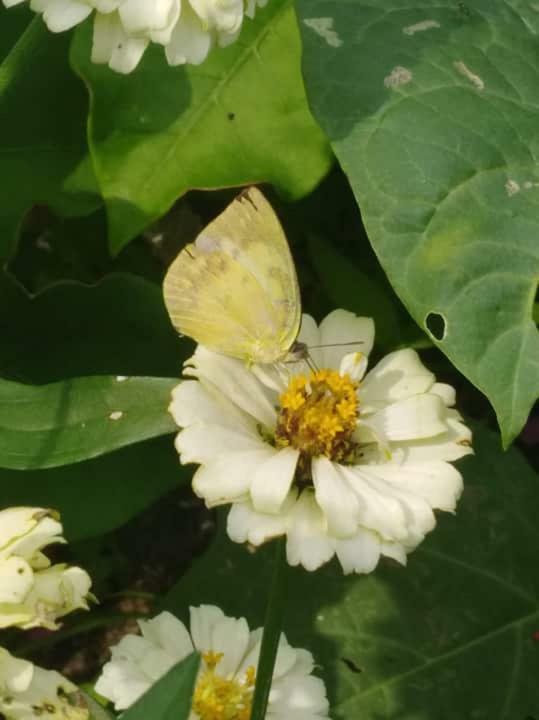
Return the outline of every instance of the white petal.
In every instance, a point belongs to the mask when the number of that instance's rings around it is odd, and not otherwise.
[[[199,468],[193,478],[193,490],[199,497],[203,498],[209,507],[220,504],[232,502],[246,498],[251,486],[255,474],[260,464],[270,459],[277,451],[269,446],[263,446],[257,450],[233,452],[218,457],[212,462]]]
[[[143,34],[148,34],[152,31],[163,30],[170,26],[170,31],[180,15],[180,8],[178,0],[152,0],[152,3],[147,0],[124,0],[119,8],[119,12],[122,23],[127,33],[132,35]]]
[[[356,496],[340,472],[338,465],[331,462],[324,456],[318,458],[314,458],[312,462],[312,474],[316,501],[322,510],[327,524],[327,529],[330,534],[336,537],[348,537],[354,535],[357,529],[359,512],[359,504]]]
[[[214,626],[224,618],[225,616],[222,610],[216,606],[212,605],[202,605],[198,607],[190,607],[190,631],[194,646],[200,652],[211,650],[212,634]]]
[[[242,24],[244,7],[243,4],[244,0],[231,0],[215,2],[215,0],[189,0],[192,7],[201,20],[203,26],[221,32],[238,34]]]
[[[462,476],[451,464],[444,462],[430,462],[417,465],[407,463],[400,466],[390,465],[370,466],[367,472],[375,472],[377,477],[401,490],[417,496],[423,499],[433,508],[451,512],[455,510],[456,504],[462,492]]]
[[[447,410],[439,396],[427,394],[413,396],[396,402],[384,408],[365,418],[360,417],[360,422],[369,428],[377,435],[391,442],[399,442],[433,437],[447,431],[448,426],[445,420]]]
[[[397,447],[392,447],[391,460],[392,464],[400,465],[404,463],[413,464],[435,461],[453,462],[469,454],[474,454],[471,446],[472,434],[469,428],[455,418],[448,416],[446,420],[448,427],[447,432],[434,437],[413,441],[403,442]],[[366,450],[364,454],[364,461],[368,462],[372,451]]]
[[[74,0],[32,0],[30,4],[31,9],[37,12],[43,12],[43,18],[49,30],[53,32],[62,32],[71,28],[82,22],[92,11],[92,7],[87,3]]]
[[[259,466],[254,475],[250,491],[254,509],[259,512],[273,514],[279,512],[288,494],[292,484],[300,451],[293,448],[285,448],[275,453]]]
[[[123,74],[128,74],[137,66],[147,46],[149,41],[143,38],[130,38],[123,29],[117,13],[103,15],[98,13],[95,17],[91,60],[95,63],[108,63],[112,69]]]
[[[456,401],[456,393],[455,389],[451,386],[447,384],[443,383],[434,383],[430,389],[429,392],[440,396],[444,403],[447,407],[451,407],[455,405]]]
[[[144,637],[158,646],[162,648],[173,658],[178,661],[182,659],[193,651],[193,645],[189,634],[183,623],[168,611],[164,611],[149,620],[139,620],[139,625]]]
[[[169,411],[179,427],[186,427],[194,423],[203,422],[220,425],[224,427],[252,429],[254,425],[253,419],[241,410],[220,393],[207,387],[195,380],[185,380],[172,390],[172,401],[169,407]]]
[[[241,26],[237,30],[233,32],[223,31],[218,31],[217,38],[217,42],[220,47],[226,47],[235,42],[240,34]]]
[[[212,352],[199,345],[184,372],[198,377],[204,384],[208,383],[210,388],[214,388],[247,413],[267,427],[273,427],[276,420],[276,411],[272,400],[274,396],[256,377],[242,361]]]
[[[369,466],[341,466],[340,471],[354,491],[359,502],[358,521],[363,527],[373,529],[384,538],[391,539],[405,539],[408,535],[408,529],[407,514],[403,505],[393,492],[391,487],[371,476],[366,472]]]
[[[92,62],[100,64],[104,64],[110,61],[114,49],[124,36],[122,27],[117,14],[106,15],[97,13],[94,19],[93,40],[91,55]]]
[[[151,686],[151,681],[140,671],[138,667],[125,660],[112,660],[105,664],[95,686],[95,692],[112,701],[117,710],[124,710],[136,701]]]
[[[361,380],[366,372],[368,361],[367,356],[360,352],[355,352],[346,354],[341,361],[339,371],[341,376],[348,375],[352,380],[356,382]]]
[[[22,603],[33,586],[34,578],[34,574],[29,564],[22,558],[13,556],[0,562],[0,604],[11,604]],[[0,616],[3,614],[0,608]]]
[[[260,449],[265,446],[261,438],[255,435],[237,431],[218,425],[202,424],[192,425],[178,434],[175,441],[175,446],[181,457],[182,464],[193,463],[209,464],[221,454],[228,453],[233,448],[235,452]]]
[[[136,68],[140,61],[145,50],[149,43],[147,39],[127,38],[114,50],[109,63],[110,68],[122,74],[129,74]]]
[[[331,559],[334,554],[334,541],[327,536],[324,518],[311,492],[304,490],[291,510],[289,516],[289,526],[286,549],[288,563],[293,566],[301,564],[305,569],[312,571]]]
[[[253,545],[258,546],[270,539],[283,535],[287,528],[287,517],[284,509],[279,515],[272,515],[256,512],[250,502],[233,503],[227,519],[227,533],[231,540],[238,543],[248,542]]]
[[[364,529],[359,529],[357,533],[354,537],[347,539],[339,539],[336,543],[336,553],[345,574],[349,574],[353,572],[360,573],[370,573],[375,569],[378,563],[380,555],[380,541],[374,533]]]
[[[122,0],[92,0],[92,5],[96,8],[97,12],[105,14],[113,12],[120,6]]]
[[[338,369],[343,358],[347,354],[354,352],[360,352],[367,356],[371,353],[374,340],[374,323],[371,318],[359,317],[352,313],[342,309],[338,309],[326,316],[320,325],[320,343],[324,346],[322,350],[322,367]]]
[[[0,554],[3,556],[12,552],[17,547],[17,554],[26,556],[35,550],[48,544],[49,539],[62,533],[62,525],[51,517],[49,512],[41,508],[25,507],[16,507],[0,510]],[[28,538],[32,538],[32,545],[24,550],[21,549],[21,542],[28,542]],[[37,546],[34,541],[37,535],[41,536]],[[42,532],[44,527],[47,532]]]
[[[302,677],[294,674],[279,681],[273,683],[270,693],[268,709],[268,720],[279,718],[290,720],[310,719],[315,720],[321,717],[327,717],[329,706],[326,695],[324,684],[319,678],[309,675]]]
[[[397,401],[418,394],[427,392],[434,382],[434,375],[424,367],[416,351],[409,349],[404,349],[388,354],[365,376],[360,389],[360,401],[363,412],[371,412]]]
[[[184,2],[180,17],[172,32],[170,40],[164,49],[168,63],[173,66],[187,63],[196,65],[200,64],[205,60],[212,45],[212,35],[204,29],[200,21],[187,2]]]
[[[405,544],[416,544],[429,532],[435,527],[436,521],[431,505],[420,496],[408,491],[400,482],[391,482],[386,471],[389,465],[381,465],[377,466],[366,466],[361,468],[362,479],[382,495],[386,495],[386,501],[396,500],[404,513],[405,527],[405,534],[401,525],[396,523],[393,529],[388,524],[384,524],[384,533],[379,532],[386,540],[403,542]],[[390,479],[397,479],[392,475]],[[370,529],[379,530],[375,527]]]
[[[381,545],[380,551],[383,556],[391,558],[398,562],[404,566],[408,563],[407,562],[406,548],[402,545],[398,543],[393,543],[383,542]],[[406,546],[410,548],[408,549],[413,549],[413,546]]]
[[[211,635],[211,645],[209,649],[217,653],[222,653],[223,656],[218,665],[218,673],[225,677],[230,677],[234,676],[247,649],[249,638],[249,628],[245,618],[237,618],[225,617],[214,624]]]

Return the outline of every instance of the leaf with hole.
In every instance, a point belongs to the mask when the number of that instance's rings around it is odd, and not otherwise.
[[[539,275],[539,134],[539,43],[537,14],[532,3],[498,0],[458,3],[448,0],[434,4],[420,0],[300,0],[298,10],[304,46],[303,69],[311,108],[327,134],[357,197],[368,235],[393,286],[414,317],[452,361],[489,398],[496,411],[506,446],[520,430],[539,392],[539,335],[531,316]]]

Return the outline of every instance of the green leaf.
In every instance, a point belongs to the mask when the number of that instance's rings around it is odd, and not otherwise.
[[[240,39],[226,49],[215,49],[201,66],[170,68],[165,61],[162,48],[151,47],[136,71],[126,78],[89,62],[91,28],[87,25],[78,30],[72,52],[72,64],[88,85],[91,95],[90,144],[99,185],[107,203],[111,248],[115,253],[153,220],[166,212],[177,198],[191,188],[212,188],[266,181],[274,183],[285,196],[296,198],[308,193],[329,169],[331,156],[326,140],[308,110],[300,69],[300,40],[291,0],[272,0],[265,9],[258,11],[255,21],[246,20]]]
[[[174,432],[176,426],[168,410],[172,388],[179,383],[177,379],[128,377],[127,376],[79,378],[42,386],[25,385],[0,379],[0,467],[24,470],[54,467],[92,458],[124,446],[161,435]]]
[[[0,507],[25,505],[54,508],[60,512],[66,538],[71,542],[99,536],[121,526],[168,492],[189,480],[189,473],[180,466],[171,435],[126,447],[95,459],[61,467],[37,471],[21,471],[0,469]]]
[[[107,276],[99,284],[88,286],[71,282],[58,283],[36,296],[29,296],[9,275],[0,275],[0,368],[4,376],[25,382],[40,384],[84,375],[179,376],[182,363],[189,353],[192,343],[179,339],[168,318],[159,286],[135,276],[115,274]]]
[[[369,576],[344,576],[335,562],[313,573],[291,568],[284,630],[291,645],[309,649],[327,686],[333,720],[404,720],[460,720],[464,718],[503,718],[521,720],[539,716],[539,648],[534,634],[539,630],[539,576],[537,566],[539,499],[536,476],[516,448],[502,454],[496,434],[478,428],[475,434],[476,455],[465,459],[461,465],[466,486],[455,516],[440,514],[436,529],[410,557],[406,569],[387,560]],[[271,547],[253,553],[220,535],[203,558],[184,576],[167,598],[166,606],[179,614],[190,604],[215,603],[231,616],[246,616],[252,629],[262,624],[271,565]]]
[[[313,237],[308,245],[313,264],[317,272],[320,285],[325,290],[335,306],[349,310],[359,315],[373,317],[376,324],[376,344],[386,350],[393,350],[400,344],[405,342],[427,340],[410,318],[397,299],[387,286],[387,281],[383,282],[383,278],[375,277],[362,271],[356,264],[340,253],[331,245]]]
[[[69,68],[67,60],[69,34],[54,35],[47,30],[40,18],[35,17],[0,62],[0,162],[3,180],[0,196],[0,259],[5,259],[11,252],[17,231],[25,212],[35,203],[52,204],[66,212],[84,212],[95,205],[95,183],[88,159],[86,136],[87,99],[82,84]],[[13,42],[13,26],[17,24],[8,18],[11,11],[0,7],[0,48]],[[25,24],[19,20],[21,30]]]
[[[0,63],[4,58],[9,53],[19,37],[24,31],[30,22],[34,17],[34,15],[27,6],[23,5],[12,7],[9,12],[4,6],[0,6]]]
[[[310,103],[353,187],[369,237],[394,287],[414,317],[452,361],[489,398],[496,411],[506,445],[518,434],[539,391],[539,336],[531,317],[539,273],[537,234],[539,229],[539,107],[538,24],[532,3],[484,0],[466,4],[443,0],[435,5],[419,0],[300,0],[298,9],[304,44],[304,74]]]
[[[193,653],[173,667],[150,688],[135,704],[122,714],[123,720],[188,720],[191,710],[192,698],[200,660],[198,653]]]

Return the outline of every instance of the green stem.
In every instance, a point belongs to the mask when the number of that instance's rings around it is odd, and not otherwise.
[[[252,711],[250,720],[264,720],[266,712],[283,621],[284,611],[286,600],[286,568],[285,549],[286,537],[276,540],[275,547],[273,574],[265,617],[265,621],[262,639],[260,657],[256,677],[256,683],[253,700]]]

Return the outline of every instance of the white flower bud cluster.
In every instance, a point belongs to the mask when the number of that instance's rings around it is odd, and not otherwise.
[[[57,619],[78,608],[88,609],[87,599],[90,595],[91,580],[87,573],[80,568],[59,564],[52,565],[50,561],[41,551],[47,545],[66,542],[62,536],[62,526],[53,512],[39,508],[17,507],[0,511],[0,628],[14,626],[24,629],[43,627],[51,630],[58,628]]]
[[[53,564],[42,551],[47,545],[65,543],[57,514],[49,510],[27,507],[15,507],[0,511],[0,628],[15,627],[26,629],[37,627],[54,629],[58,627],[57,619],[78,608],[88,608],[91,580],[84,570],[64,564]],[[41,715],[49,720],[88,720],[88,710],[74,701],[77,688],[57,672],[43,669],[25,660],[13,657],[5,648],[0,647],[0,718],[7,720],[32,720]]]
[[[214,45],[223,47],[233,42],[239,35],[245,15],[252,18],[257,6],[266,4],[267,0],[107,0],[106,0],[30,0],[30,8],[41,15],[51,32],[60,32],[70,29],[83,21],[95,10],[92,56],[92,62],[108,64],[115,71],[126,74],[135,69],[148,45],[153,42],[164,46],[167,61],[170,65],[199,64],[203,62]],[[3,0],[7,8],[16,5],[26,0]]]

